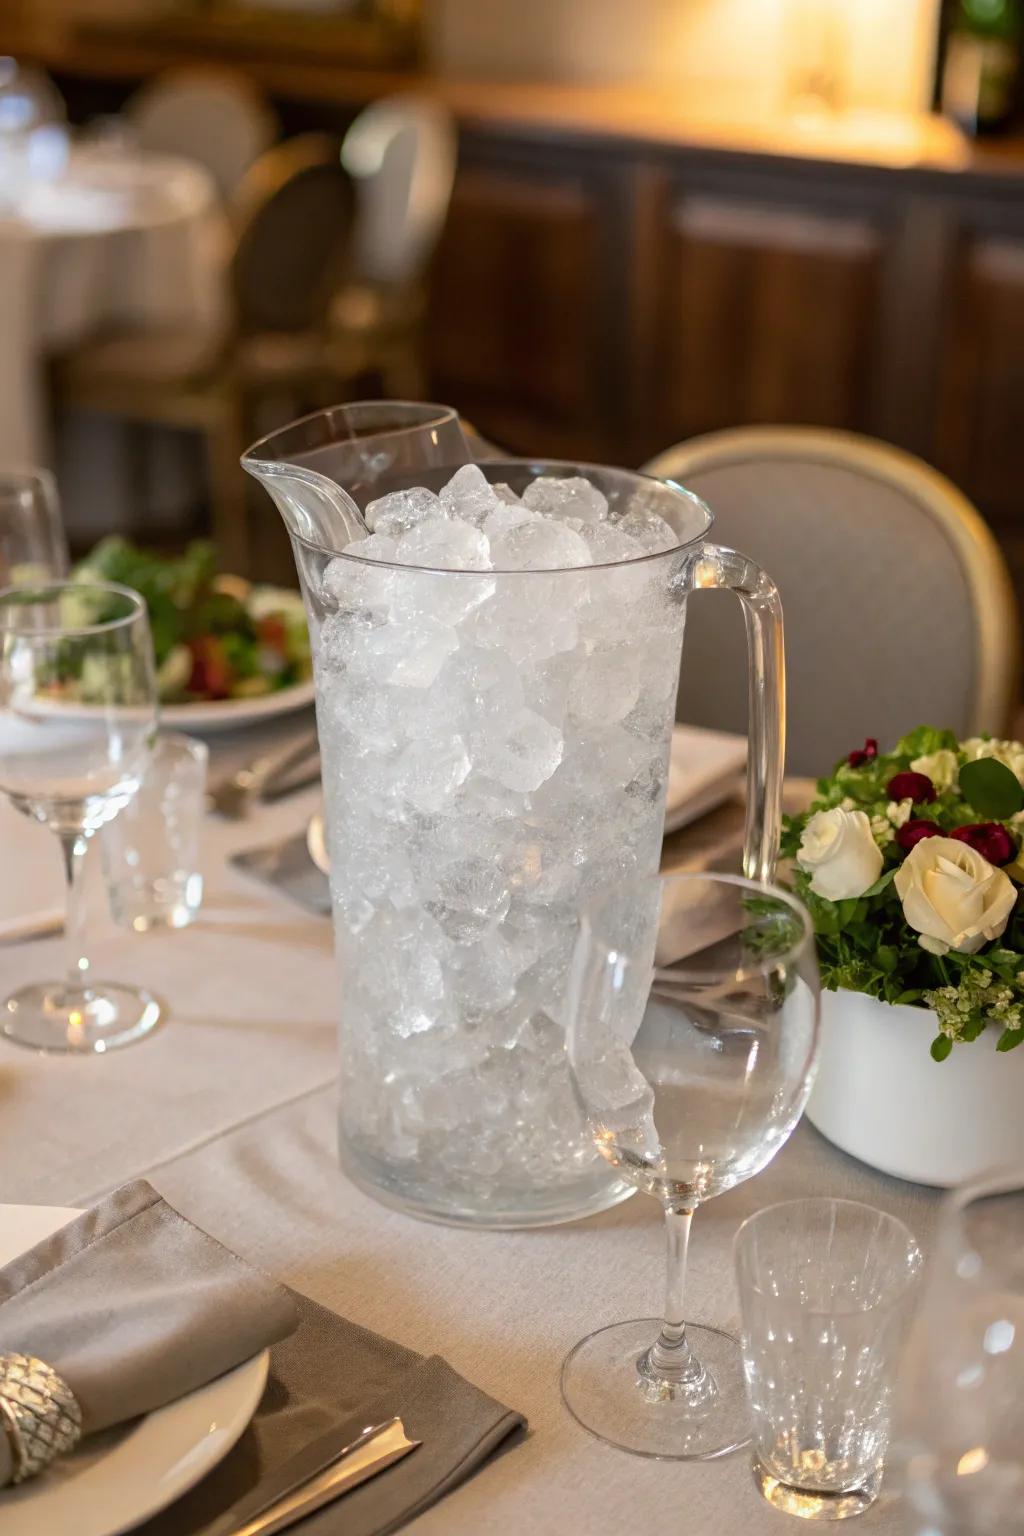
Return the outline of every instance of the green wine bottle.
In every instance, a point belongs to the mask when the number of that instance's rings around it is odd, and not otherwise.
[[[1015,116],[1018,105],[1024,37],[1024,0],[954,0],[949,18],[942,78],[941,99],[943,111],[971,135],[998,133],[1006,129]]]

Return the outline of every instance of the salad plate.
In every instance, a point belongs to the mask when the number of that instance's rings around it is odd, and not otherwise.
[[[269,1366],[267,1350],[196,1391],[121,1428],[89,1437],[74,1454],[62,1459],[41,1476],[21,1486],[0,1491],[0,1526],[5,1536],[50,1536],[73,1532],[75,1536],[118,1536],[161,1510],[194,1485],[228,1453],[248,1425],[264,1392]],[[5,1265],[82,1213],[73,1209],[0,1204],[0,1266]]]
[[[75,582],[112,581],[137,591],[146,603],[154,649],[157,692],[163,719],[168,725],[198,732],[231,730],[310,705],[314,696],[309,638],[304,605],[297,591],[277,586],[261,585],[218,571],[215,547],[207,541],[193,541],[181,555],[171,556],[138,548],[119,536],[103,539],[74,571]],[[98,692],[85,672],[55,693],[55,704],[77,710],[104,703],[103,678]],[[91,622],[102,615],[89,611],[82,615]]]

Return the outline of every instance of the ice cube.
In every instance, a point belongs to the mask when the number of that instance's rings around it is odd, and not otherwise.
[[[370,1001],[379,1020],[401,1038],[423,1033],[447,1022],[442,961],[446,942],[433,920],[421,911],[399,913],[381,912],[361,937],[359,966],[353,974],[360,991]]]
[[[564,747],[562,733],[541,716],[523,707],[495,725],[488,728],[474,744],[476,763],[480,772],[510,789],[522,792],[533,792],[554,773],[562,759]]]
[[[568,708],[571,719],[586,724],[615,723],[627,716],[636,703],[641,689],[642,675],[640,667],[641,657],[636,647],[622,645],[576,658],[576,665],[572,667],[568,698]]]
[[[590,550],[580,534],[556,520],[543,518],[519,523],[491,540],[491,562],[495,570],[543,570],[585,566],[591,563]]]
[[[483,717],[504,716],[522,704],[522,687],[518,670],[511,660],[500,652],[463,645],[449,660],[439,681],[439,686],[455,708],[461,709],[472,721]]]
[[[532,481],[524,492],[522,499],[525,505],[549,517],[572,517],[585,522],[599,522],[608,516],[608,500],[599,489],[584,477],[564,477],[542,476]]]
[[[522,501],[518,494],[505,482],[496,482],[491,486],[494,496],[501,502],[514,506],[523,506]]]
[[[583,525],[580,530],[581,536],[587,544],[594,564],[612,563],[636,559],[648,551],[628,534],[621,523],[594,521]]]
[[[645,553],[655,553],[678,547],[680,543],[680,537],[669,524],[647,504],[642,495],[633,498],[624,517],[616,521],[616,527],[638,543]]]
[[[491,564],[488,541],[479,530],[460,520],[442,516],[426,518],[398,541],[396,559],[403,564],[431,567],[449,570],[488,570]]]
[[[501,871],[488,860],[472,856],[445,866],[439,873],[434,896],[426,904],[428,910],[448,937],[458,944],[474,944],[506,916],[511,896]]]
[[[498,586],[492,599],[479,609],[473,620],[473,632],[478,646],[503,653],[516,663],[539,661],[574,648],[579,634],[576,612],[559,582],[536,576],[528,585],[520,581],[505,581]]]
[[[368,504],[365,509],[364,518],[375,535],[401,536],[429,517],[444,516],[444,508],[438,496],[425,487],[413,487],[392,492]]]
[[[458,646],[458,637],[451,627],[421,614],[408,623],[394,619],[383,621],[377,616],[361,611],[345,611],[327,617],[321,629],[319,652],[328,666],[346,669],[354,675],[409,688],[426,688],[433,682],[447,658]]]
[[[395,573],[389,568],[375,568],[375,562],[396,560],[397,542],[389,536],[375,534],[346,546],[342,554],[356,558],[334,558],[325,567],[321,583],[322,601],[328,610],[340,608],[366,608],[381,611],[387,609],[395,598]]]
[[[524,523],[540,521],[540,514],[532,511],[521,503],[514,504],[501,502],[487,515],[481,530],[490,542]]]
[[[494,506],[497,499],[482,470],[476,464],[468,464],[461,467],[440,491],[440,500],[447,515],[479,527]]]
[[[442,810],[457,788],[464,782],[471,768],[471,760],[462,736],[457,734],[449,736],[429,736],[411,743],[404,750],[394,766],[392,784],[394,792],[404,801],[427,814]]]

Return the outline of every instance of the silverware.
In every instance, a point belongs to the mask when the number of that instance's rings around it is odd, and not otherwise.
[[[207,1536],[273,1536],[414,1451],[422,1442],[408,1439],[401,1419],[397,1417],[359,1429],[333,1430],[291,1458],[254,1491],[241,1499],[208,1529]],[[339,1437],[343,1443],[337,1450]]]
[[[273,751],[263,754],[235,772],[208,791],[209,808],[230,819],[243,819],[256,801],[272,795],[276,782],[291,770],[314,756],[319,766],[318,738],[314,732],[304,734],[301,738]],[[290,788],[299,788],[299,784],[292,784]]]

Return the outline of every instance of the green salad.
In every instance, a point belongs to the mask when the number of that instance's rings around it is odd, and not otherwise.
[[[302,682],[312,674],[306,615],[297,591],[249,583],[241,578],[217,574],[214,546],[207,541],[195,541],[179,556],[170,557],[141,550],[122,537],[104,538],[74,571],[75,581],[115,581],[136,591],[146,600],[155,651],[159,698],[167,704],[254,697],[276,692]]]

